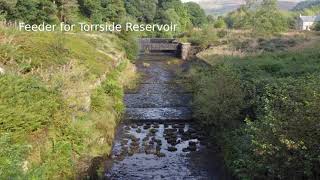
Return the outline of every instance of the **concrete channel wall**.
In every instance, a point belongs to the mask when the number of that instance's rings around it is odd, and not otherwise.
[[[191,50],[191,44],[189,43],[181,43],[176,40],[177,39],[157,38],[141,38],[139,42],[140,52],[146,54],[144,53],[161,52],[171,53],[174,55],[181,58],[181,59],[185,60],[188,58],[190,50]]]

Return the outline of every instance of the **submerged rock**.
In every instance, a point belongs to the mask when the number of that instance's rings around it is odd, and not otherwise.
[[[152,128],[148,131],[152,134],[154,134],[158,132],[158,130],[153,128]]]
[[[131,128],[135,129],[139,127],[135,124],[134,124],[130,126],[132,127]]]
[[[130,139],[134,142],[136,142],[140,141],[140,138],[133,137]]]
[[[144,139],[143,137],[143,142],[145,142],[149,140],[149,137],[147,135]]]
[[[190,141],[189,144],[189,146],[196,146],[197,143],[193,141]]]
[[[140,143],[138,142],[133,142],[129,145],[131,145],[131,147],[139,147]]]
[[[121,139],[121,145],[127,145],[128,144],[128,140],[127,139],[123,139],[122,141]]]
[[[160,127],[158,123],[154,123],[156,124],[153,124],[153,128],[159,128]]]
[[[190,146],[189,145],[188,150],[192,151],[196,151],[197,149],[197,147],[195,146]]]
[[[177,148],[173,146],[170,146],[170,148],[169,146],[167,150],[171,152],[173,152],[177,151]]]
[[[180,128],[179,130],[178,128],[178,133],[181,134],[185,133],[184,132],[184,129]]]
[[[157,145],[156,147],[156,151],[160,151],[161,149],[161,145]]]
[[[188,150],[192,151],[196,151],[197,149],[197,143],[193,141],[190,141],[189,143]]]
[[[137,133],[141,133],[142,131],[139,127],[136,131]]]
[[[144,125],[143,129],[147,130],[148,129],[152,126],[148,125]]]
[[[136,137],[134,135],[127,133],[123,135],[123,138],[128,139],[134,139]]]
[[[189,152],[189,149],[187,148],[183,148],[182,151],[185,152]]]
[[[162,141],[159,139],[154,139],[154,140],[159,146],[161,144],[162,146]]]
[[[165,153],[159,152],[157,151],[155,155],[159,157],[165,157],[167,155]]]

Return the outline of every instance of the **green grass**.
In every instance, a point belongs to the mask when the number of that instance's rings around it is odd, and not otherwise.
[[[130,84],[135,77],[135,71],[130,70],[131,65],[128,60],[123,45],[124,40],[112,34],[84,34],[34,33],[18,32],[11,29],[0,29],[0,66],[6,70],[6,75],[0,75],[0,145],[5,148],[0,149],[0,179],[14,178],[19,179],[74,179],[78,173],[85,173],[91,162],[92,158],[109,154],[112,146],[115,129],[121,117],[124,107],[122,100],[124,86]]]
[[[43,33],[41,32],[37,33],[15,32],[13,33],[8,30],[1,30],[0,35],[3,39],[7,39],[8,42],[1,43],[0,50],[0,62],[6,64],[10,63],[14,60],[14,65],[18,66],[23,73],[29,72],[32,68],[35,69],[39,68],[43,69],[65,65],[72,59],[77,60],[77,63],[84,65],[88,70],[91,73],[97,76],[102,75],[106,70],[106,69],[111,67],[113,62],[112,58],[106,53],[99,52],[98,50],[105,51],[112,48],[119,51],[120,47],[118,44],[120,40],[115,39],[108,47],[101,48],[99,46],[110,43],[110,42],[103,39],[109,39],[110,37],[106,36],[103,38],[99,38],[100,34],[92,37],[88,37],[84,34],[74,34],[52,33]]]
[[[76,149],[77,144],[74,144],[80,136],[81,130],[74,134],[67,133],[71,128],[71,120],[68,116],[68,110],[58,92],[46,88],[45,85],[35,78],[22,77],[14,75],[2,75],[0,78],[1,85],[0,86],[1,93],[0,110],[1,110],[0,117],[1,127],[0,125],[1,142],[4,148],[0,154],[1,158],[5,158],[1,167],[1,178],[8,178],[12,172],[16,177],[33,176],[37,178],[41,178],[41,176],[36,175],[41,169],[43,178],[54,177],[54,173],[60,173],[64,176],[70,175],[71,166],[67,166],[63,169],[57,168],[61,165],[72,161],[73,149]],[[53,143],[45,144],[37,144],[37,142],[29,141],[41,133],[52,134],[47,137],[42,137]],[[38,148],[43,149],[41,160],[42,164],[38,164],[28,157],[35,152]],[[39,141],[44,140],[40,138],[34,140]],[[50,157],[56,152],[56,157]],[[23,167],[24,162],[30,162]],[[63,137],[65,132],[68,138]],[[60,147],[60,143],[65,145]],[[56,165],[56,169],[51,169]],[[8,153],[11,148],[12,152]]]
[[[10,75],[0,76],[0,92],[1,90],[0,99],[1,104],[0,108],[1,114],[0,113],[1,125],[0,132],[28,133],[31,133],[48,126],[54,122],[54,116],[57,111],[62,111],[62,101],[57,93],[47,88],[40,82],[33,78],[24,78],[16,76]]]

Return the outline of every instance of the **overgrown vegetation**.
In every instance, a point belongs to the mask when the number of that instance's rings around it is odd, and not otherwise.
[[[270,54],[266,53],[254,56],[239,57],[235,56],[225,56],[220,58],[216,56],[206,57],[213,65],[212,67],[193,71],[195,94],[194,100],[195,116],[203,126],[207,128],[213,138],[222,148],[227,165],[239,179],[268,179],[272,178],[287,179],[316,179],[320,174],[319,143],[319,100],[320,96],[319,65],[320,49],[319,44],[315,44],[309,48],[295,52],[287,51]]]
[[[14,178],[31,179],[67,179],[74,178],[80,173],[85,173],[93,157],[106,155],[110,152],[115,129],[124,109],[122,102],[123,87],[130,84],[135,77],[135,71],[127,57],[134,58],[136,45],[134,41],[127,49],[128,55],[124,52],[124,45],[127,40],[110,34],[71,34],[49,33],[28,33],[16,31],[3,27],[0,31],[0,66],[6,70],[6,75],[0,75],[0,142],[1,146],[0,155],[0,179]]]

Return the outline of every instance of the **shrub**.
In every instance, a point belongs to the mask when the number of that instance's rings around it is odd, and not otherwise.
[[[186,34],[188,41],[194,45],[199,46],[202,48],[206,48],[216,42],[218,39],[217,31],[211,28],[213,27],[209,26],[207,27],[206,27],[201,30],[192,30],[190,31]]]
[[[215,142],[221,145],[227,165],[236,176],[241,179],[315,179],[320,176],[319,145],[319,132],[320,103],[319,48],[316,44],[315,47],[298,52],[266,53],[256,56],[250,56],[242,58],[236,57],[226,57],[216,58],[213,67],[199,71],[193,75],[195,79],[194,113],[199,122],[207,127],[215,138]],[[245,123],[240,123],[243,119]]]
[[[214,27],[217,28],[226,28],[227,26],[227,25],[223,18],[218,18],[214,23]]]
[[[122,40],[122,44],[121,44],[125,51],[128,59],[131,60],[135,60],[138,54],[139,50],[138,42],[137,34],[129,32],[123,32],[119,35]]]
[[[240,111],[242,107],[243,103],[244,93],[242,92],[240,80],[231,70],[228,66],[219,66],[209,71],[204,74],[200,75],[200,78],[197,78],[195,82],[198,82],[196,86],[198,87],[197,92],[195,93],[193,105],[194,109],[194,114],[197,119],[201,120],[201,123],[207,126],[211,126],[221,128],[226,128],[235,127],[239,124],[240,116]]]
[[[251,144],[250,152],[248,155],[243,168],[249,168],[251,178],[259,178],[264,177],[285,179],[290,178],[307,178],[312,179],[317,177],[320,173],[319,168],[320,165],[319,158],[320,151],[318,147],[320,143],[319,137],[320,135],[319,127],[317,126],[320,115],[320,96],[319,75],[295,79],[289,78],[280,80],[270,85],[266,86],[265,91],[259,103],[259,113],[258,120],[252,121],[248,121],[244,131],[249,135]]]

